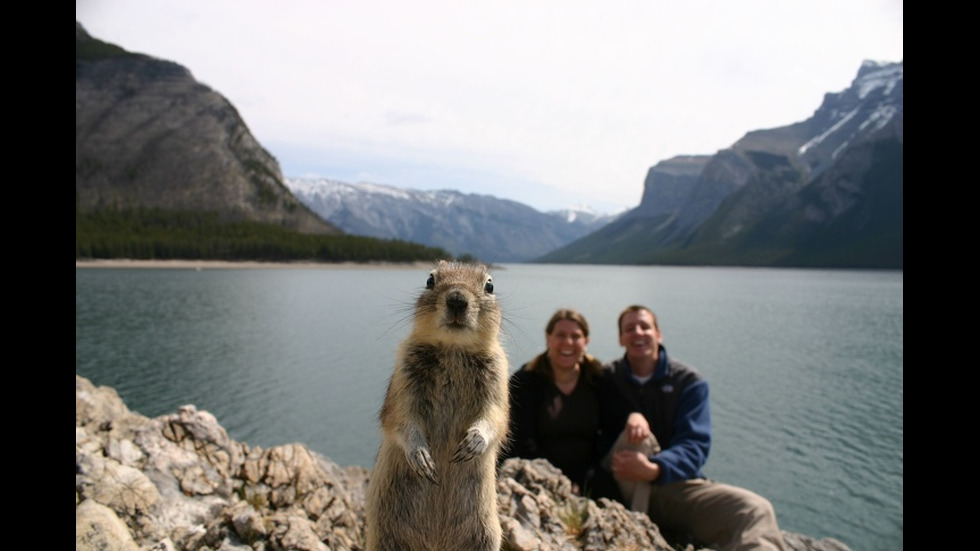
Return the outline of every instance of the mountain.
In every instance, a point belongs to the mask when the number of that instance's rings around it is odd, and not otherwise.
[[[450,190],[427,191],[397,188],[373,183],[348,183],[326,179],[286,178],[285,183],[295,196],[312,210],[347,233],[380,238],[396,238],[442,248],[456,256],[469,255],[488,262],[522,262],[544,254],[592,232],[614,219],[614,215],[601,215],[585,210],[567,210],[544,213],[524,204],[487,195],[467,194]]]
[[[210,218],[201,223],[200,213],[213,214],[224,222],[246,221],[267,224],[305,234],[341,235],[368,239],[325,245],[300,241],[289,250],[335,251],[340,247],[373,250],[387,261],[405,254],[471,256],[493,262],[523,261],[551,251],[597,229],[613,217],[581,211],[542,213],[520,203],[483,195],[466,195],[453,191],[423,192],[370,184],[351,185],[327,180],[284,180],[277,160],[257,142],[233,105],[219,93],[196,81],[188,69],[176,63],[133,52],[91,37],[76,20],[76,256],[112,255],[110,251],[163,257],[169,255],[196,257],[208,251],[234,249],[237,260],[246,255],[283,256],[279,235],[268,237],[259,245],[240,245],[242,230],[219,230],[232,235],[215,240],[209,235],[167,237],[168,249],[162,254],[156,234],[139,243],[120,246],[113,240],[140,232],[120,225],[118,219],[139,219],[139,231],[152,219],[154,232],[160,226],[190,226],[213,228]],[[115,226],[87,229],[106,212],[126,213],[113,219]],[[156,222],[159,211],[178,213],[184,218]],[[358,253],[347,251],[341,259],[361,258]],[[416,242],[428,248],[414,249]]]
[[[139,258],[194,258],[279,259],[311,256],[332,260],[385,259],[438,255],[471,256],[490,262],[522,262],[903,268],[903,63],[864,62],[849,89],[827,95],[810,119],[779,128],[751,131],[730,147],[711,155],[681,156],[659,162],[649,170],[640,206],[615,217],[570,211],[544,213],[514,201],[453,191],[404,190],[381,185],[283,178],[278,162],[254,139],[238,112],[223,96],[195,80],[188,69],[172,62],[134,53],[91,37],[76,21],[76,258],[135,255]],[[309,242],[268,229],[305,235],[345,237],[344,243]],[[262,224],[258,239],[241,237],[257,230],[233,225],[240,222]],[[177,219],[181,231],[160,237]]]
[[[864,61],[850,87],[839,93],[826,93],[822,103],[808,120],[786,126],[749,132],[729,148],[708,156],[683,156],[662,161],[649,169],[641,204],[608,225],[564,247],[535,259],[540,262],[571,263],[732,265],[903,269],[903,62],[888,63]]]
[[[127,51],[118,46],[95,39],[76,20],[76,210],[82,214],[110,210],[157,209],[169,211],[217,213],[223,220],[261,222],[307,234],[342,234],[341,230],[317,216],[291,194],[283,183],[279,163],[255,140],[239,113],[223,96],[195,80],[189,70],[175,63]]]

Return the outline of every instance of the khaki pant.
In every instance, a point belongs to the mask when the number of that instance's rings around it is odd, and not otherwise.
[[[648,482],[627,480],[614,477],[619,488],[621,494],[626,503],[630,504],[630,510],[647,513],[650,501],[651,488],[652,484]],[[626,437],[626,432],[622,431],[611,449],[603,459],[600,465],[608,471],[612,472],[611,464],[612,456],[616,451],[627,450],[639,451],[648,456],[661,452],[661,447],[655,436],[651,434],[638,445],[628,444]]]
[[[783,551],[787,549],[771,503],[763,497],[745,489],[704,479],[685,480],[668,484],[660,484],[616,479],[620,490],[631,510],[646,512],[653,522],[665,530],[691,535],[700,542],[718,546],[723,551],[764,550],[776,550]],[[611,472],[611,455],[622,448],[641,451],[647,455],[659,454],[660,446],[653,435],[636,447],[626,443],[625,432],[620,435],[609,454],[602,460],[602,466]]]

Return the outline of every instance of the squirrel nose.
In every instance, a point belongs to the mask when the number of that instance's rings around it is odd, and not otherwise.
[[[448,308],[453,315],[458,315],[464,312],[468,306],[468,302],[461,292],[453,292],[447,296],[446,303]]]

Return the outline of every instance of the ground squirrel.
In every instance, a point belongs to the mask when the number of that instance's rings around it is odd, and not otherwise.
[[[501,313],[487,266],[441,261],[428,277],[425,288],[416,301],[412,331],[398,348],[394,369],[380,413],[382,436],[366,499],[367,550],[453,550],[498,551],[502,542],[497,503],[496,466],[499,452],[507,437],[509,409],[508,392],[509,363],[499,340]]]

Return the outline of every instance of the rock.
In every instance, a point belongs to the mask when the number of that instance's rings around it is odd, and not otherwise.
[[[352,551],[364,549],[364,496],[371,472],[361,467],[343,468],[299,443],[263,449],[234,441],[213,415],[189,405],[180,407],[176,413],[151,419],[129,411],[113,388],[93,386],[88,380],[76,374],[76,550],[165,551],[175,550],[270,551],[275,549]],[[577,550],[675,550],[646,515],[626,510],[620,503],[605,499],[593,500],[573,495],[570,481],[547,461],[510,458],[501,465],[497,491],[506,549],[525,551]],[[793,551],[850,551],[847,546],[833,539],[814,540],[801,535],[784,533]]]
[[[80,503],[76,503],[76,549],[97,549],[105,551],[135,551],[140,548],[133,539],[126,524],[118,517],[112,509],[91,499],[85,499]]]

